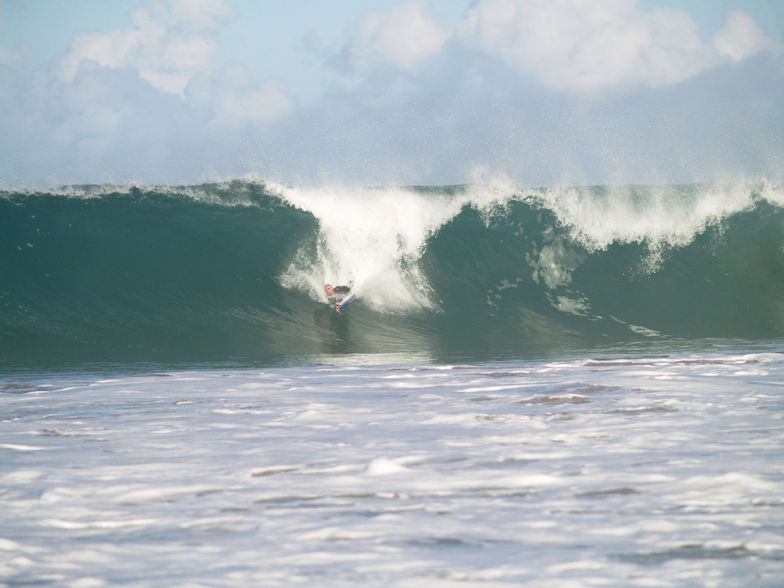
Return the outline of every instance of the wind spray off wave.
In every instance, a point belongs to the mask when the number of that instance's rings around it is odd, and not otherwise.
[[[72,188],[62,192],[2,193],[0,217],[0,357],[7,366],[117,361],[284,363],[327,354],[411,354],[442,359],[468,356],[478,360],[548,354],[634,342],[741,338],[767,340],[784,337],[784,198],[781,188],[764,183],[651,187],[523,189],[505,185],[432,188],[298,189],[250,180],[198,186],[118,189],[111,187]],[[321,288],[327,282],[352,281],[362,295],[337,322],[329,316]]]

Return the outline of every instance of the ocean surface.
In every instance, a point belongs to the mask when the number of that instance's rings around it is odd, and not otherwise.
[[[296,188],[252,178],[197,186],[71,186],[52,191],[0,191],[0,586],[288,586],[294,584],[320,586],[784,586],[784,187],[764,180],[689,185],[523,188],[503,182],[449,187]],[[339,315],[328,308],[323,284],[351,284],[358,298]]]

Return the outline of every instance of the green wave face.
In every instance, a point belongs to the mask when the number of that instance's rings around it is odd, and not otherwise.
[[[397,354],[421,358],[489,360],[649,342],[729,339],[766,340],[784,338],[784,194],[766,183],[653,187],[522,189],[503,185],[432,188],[299,189],[250,181],[187,187],[146,188],[76,187],[56,193],[0,193],[0,362],[5,366],[60,367],[104,362],[293,363],[324,355]],[[325,282],[353,284],[359,298],[339,316],[330,310],[321,288]]]

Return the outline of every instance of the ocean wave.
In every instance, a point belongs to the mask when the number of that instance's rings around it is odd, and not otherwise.
[[[505,184],[442,187],[298,188],[248,179],[194,186],[136,187],[90,186],[0,194],[0,359],[4,364],[109,361],[283,361],[326,353],[468,354],[479,359],[657,339],[778,338],[784,334],[784,190],[765,181],[681,186],[635,186],[527,189]],[[360,298],[340,317],[329,311],[322,289],[325,282],[352,283]]]

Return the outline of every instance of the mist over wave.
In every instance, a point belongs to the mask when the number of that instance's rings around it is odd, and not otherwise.
[[[325,354],[403,354],[434,358],[467,357],[478,360],[562,352],[647,341],[694,341],[706,338],[778,339],[784,334],[784,190],[765,181],[707,185],[526,189],[502,183],[448,187],[296,188],[250,180],[182,187],[72,187],[54,192],[0,192],[0,360],[5,366],[81,364],[95,362],[295,362]],[[352,283],[360,298],[340,316],[329,310],[322,289],[325,282]]]

